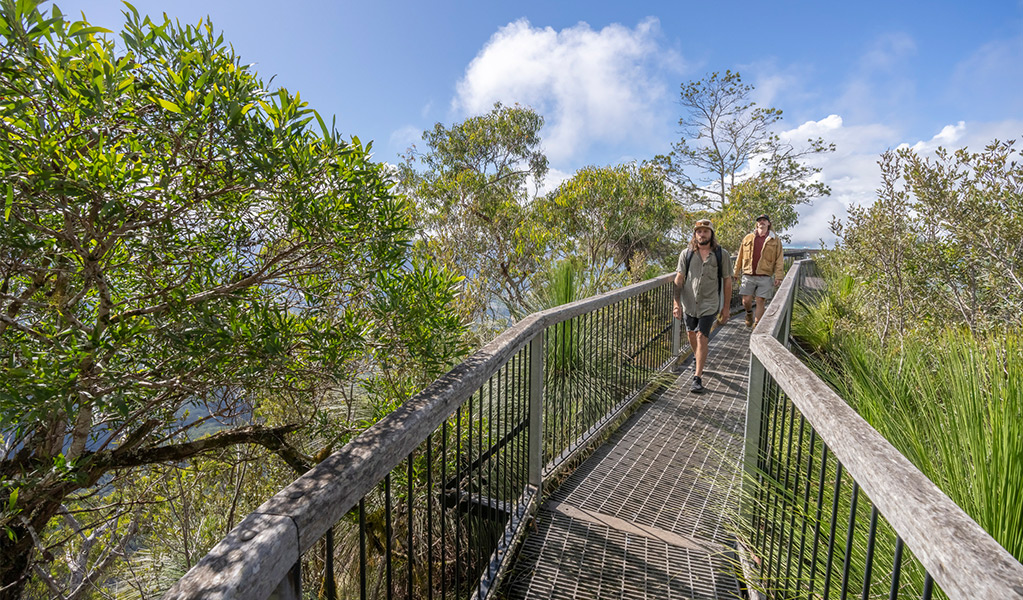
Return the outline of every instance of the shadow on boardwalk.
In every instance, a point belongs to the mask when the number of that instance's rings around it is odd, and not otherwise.
[[[736,318],[714,333],[704,380],[707,391],[699,396],[688,392],[693,369],[688,363],[674,383],[655,399],[642,406],[613,436],[568,477],[543,505],[500,594],[509,599],[655,598],[659,600],[741,598],[738,582],[733,573],[734,541],[726,526],[726,519],[735,514],[738,505],[749,355],[749,330]]]

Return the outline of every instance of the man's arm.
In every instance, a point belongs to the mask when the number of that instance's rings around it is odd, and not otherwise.
[[[780,286],[781,283],[784,276],[784,252],[780,240],[778,243],[779,247],[778,256],[775,262],[775,267],[774,280],[775,286]]]
[[[719,320],[722,324],[726,322],[730,315],[730,307],[732,291],[732,277],[726,276],[723,285],[724,301]]]
[[[741,277],[741,269],[743,253],[744,244],[745,238],[740,243],[739,249],[735,258],[734,263],[733,276],[737,278]]]
[[[677,272],[674,280],[673,299],[673,317],[681,319],[682,314],[681,301],[681,292],[685,277],[681,272]]]

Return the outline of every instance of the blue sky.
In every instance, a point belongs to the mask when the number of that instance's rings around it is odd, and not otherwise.
[[[437,122],[449,125],[490,109],[495,101],[530,105],[546,118],[542,139],[553,169],[545,184],[549,189],[581,167],[647,159],[667,151],[677,138],[680,84],[715,71],[737,70],[755,89],[756,102],[785,111],[779,134],[796,142],[817,135],[837,144],[838,151],[819,162],[822,179],[832,187],[833,195],[802,209],[800,224],[790,232],[794,243],[812,245],[831,240],[826,228],[831,216],[845,217],[847,206],[869,204],[879,183],[877,159],[884,150],[906,144],[926,153],[937,147],[981,149],[989,140],[1023,138],[1023,0],[802,2],[663,2],[403,1],[296,0],[292,2],[196,0],[139,0],[133,4],[143,13],[194,22],[208,15],[246,63],[252,63],[263,78],[297,92],[324,116],[336,115],[341,132],[373,143],[376,160],[392,162]],[[112,0],[57,1],[62,11],[115,30],[120,26],[122,3]]]

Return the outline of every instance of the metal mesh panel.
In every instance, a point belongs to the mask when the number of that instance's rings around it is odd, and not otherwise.
[[[687,369],[670,388],[642,408],[563,483],[539,512],[536,531],[527,538],[505,590],[509,598],[740,598],[730,550],[732,539],[724,522],[738,511],[748,360],[748,331],[736,320],[714,334],[704,378],[705,391],[701,396],[688,393],[693,369]]]
[[[508,593],[509,598],[629,598],[694,599],[740,598],[737,582],[730,572],[734,559],[724,548],[719,552],[708,552],[670,544],[640,534],[628,532],[555,513],[546,513],[537,532],[528,538],[522,550],[523,561],[521,565],[532,569],[510,582]]]

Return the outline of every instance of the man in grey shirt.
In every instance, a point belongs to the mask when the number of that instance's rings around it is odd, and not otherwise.
[[[680,254],[674,284],[673,316],[684,319],[690,345],[694,352],[695,369],[690,391],[697,394],[703,391],[702,376],[708,353],[709,336],[715,319],[724,324],[729,319],[729,303],[732,287],[732,270],[730,254],[717,243],[712,222],[708,219],[700,219],[694,225],[694,233],[687,249]]]

